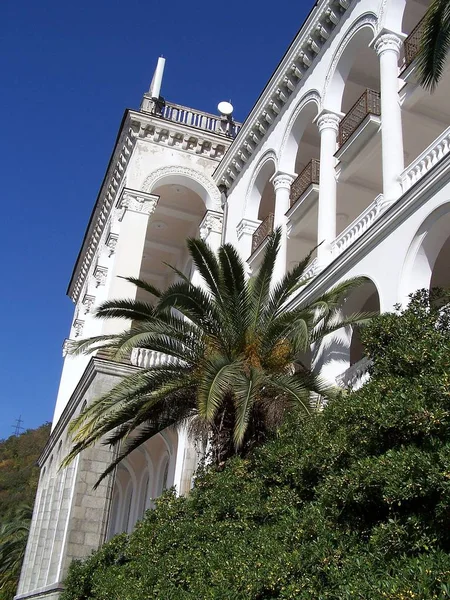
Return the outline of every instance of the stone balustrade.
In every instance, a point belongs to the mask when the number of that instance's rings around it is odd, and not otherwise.
[[[236,136],[242,124],[228,121],[228,119],[215,115],[192,109],[181,105],[170,103],[166,103],[162,109],[160,116],[165,119],[175,122],[215,133],[232,137]]]
[[[132,350],[131,357],[131,364],[138,367],[145,368],[161,367],[166,365],[171,361],[170,357],[162,353],[142,348],[136,348]]]
[[[349,367],[349,368],[336,378],[336,383],[341,387],[355,391],[362,387],[363,384],[367,382],[370,377],[369,369],[372,364],[372,360],[367,357],[364,357],[359,361]]]
[[[309,264],[306,268],[304,274],[302,278],[302,280],[309,282],[314,276],[318,274],[319,270],[319,265],[317,257],[316,256]]]
[[[333,258],[341,254],[341,253],[363,234],[386,209],[388,205],[383,203],[383,195],[380,194],[365,210],[336,237],[332,244],[332,250]]]
[[[450,127],[449,127],[435,140],[405,169],[401,175],[402,192],[404,193],[426,174],[441,160],[450,152]]]

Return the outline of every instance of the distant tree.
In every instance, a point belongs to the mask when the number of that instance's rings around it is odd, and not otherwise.
[[[320,296],[293,309],[287,308],[289,301],[307,284],[306,269],[310,260],[310,254],[276,284],[273,280],[281,233],[277,231],[269,237],[259,271],[250,279],[246,276],[244,263],[233,246],[225,243],[215,255],[206,243],[197,239],[188,239],[188,249],[197,270],[203,278],[204,286],[195,285],[174,268],[181,281],[162,291],[146,282],[131,278],[127,280],[149,295],[149,301],[122,299],[106,301],[96,312],[96,318],[109,319],[121,318],[131,322],[131,327],[120,334],[90,338],[75,345],[78,352],[92,352],[100,348],[111,352],[115,358],[122,358],[138,347],[161,353],[168,359],[162,366],[144,369],[127,377],[109,392],[92,403],[70,424],[75,443],[66,463],[81,451],[106,435],[106,443],[121,447],[117,457],[102,475],[106,475],[129,453],[163,429],[189,420],[208,434],[215,464],[219,465],[235,454],[243,456],[255,445],[265,440],[268,433],[279,426],[286,412],[297,406],[306,416],[310,411],[311,393],[330,399],[336,390],[322,381],[304,361],[305,354],[324,337],[346,325],[360,323],[370,315],[354,314],[344,318],[340,309],[343,299],[362,279],[353,279],[342,283]]]

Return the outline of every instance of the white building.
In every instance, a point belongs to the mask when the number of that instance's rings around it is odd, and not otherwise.
[[[391,310],[396,303],[404,303],[409,293],[421,287],[449,284],[447,262],[450,252],[450,75],[447,70],[437,91],[431,95],[416,84],[416,53],[427,0],[318,0],[244,124],[233,126],[225,119],[168,103],[156,110],[151,94],[144,95],[140,111],[126,110],[111,158],[67,292],[76,304],[70,338],[109,332],[116,326],[92,319],[92,308],[108,298],[132,296],[136,290],[119,276],[140,276],[164,288],[174,275],[163,263],[172,263],[186,274],[193,274],[184,243],[187,236],[199,235],[215,249],[223,238],[236,245],[252,271],[257,269],[267,237],[274,226],[282,225],[283,239],[277,273],[281,274],[322,241],[309,270],[314,276],[301,297],[313,297],[343,279],[362,274],[369,280],[346,303],[346,310]],[[66,433],[68,422],[88,403],[126,374],[162,359],[145,351],[134,352],[130,363],[117,364],[100,355],[74,358],[66,355],[55,411],[51,438],[40,460],[41,475],[30,536],[17,597],[57,597],[71,559],[88,555],[113,533],[130,529],[166,486],[175,485],[180,494],[189,490],[198,452],[188,441],[184,431],[158,434],[124,461],[114,474],[94,492],[91,487],[111,457],[103,446],[85,452],[68,468],[58,472],[59,460],[71,446]],[[323,374],[342,385],[353,384],[364,372],[364,360],[358,336],[346,330],[329,344],[323,357]]]

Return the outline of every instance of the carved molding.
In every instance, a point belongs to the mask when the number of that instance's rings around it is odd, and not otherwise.
[[[108,271],[108,269],[109,268],[98,265],[94,268],[93,276],[96,283],[96,287],[102,286],[105,285]]]
[[[238,224],[236,229],[238,240],[239,240],[245,235],[252,235],[262,222],[258,220],[254,220],[243,218]]]
[[[216,211],[208,210],[202,220],[199,227],[199,231],[201,239],[205,240],[211,232],[221,234],[223,225],[223,213]]]
[[[212,206],[207,206],[207,201],[205,204],[209,210],[210,209],[220,211],[221,207],[221,195],[219,190],[212,179],[197,170],[183,166],[166,166],[156,170],[147,176],[142,186],[142,191],[149,194],[155,187],[158,182],[166,177],[179,175],[188,177],[199,184],[210,198]]]
[[[90,313],[95,302],[95,296],[87,294],[85,294],[82,301],[82,304],[85,310],[84,309],[84,314],[88,314]]]
[[[109,257],[112,257],[115,252],[118,240],[118,234],[110,231],[107,236],[106,241],[106,246],[109,250]]]
[[[76,338],[77,337],[81,336],[83,332],[84,320],[78,319],[76,319],[73,323],[74,334]]]
[[[295,125],[300,114],[303,110],[306,105],[311,102],[315,102],[318,110],[321,102],[319,91],[315,90],[310,90],[301,98],[291,116],[288,123],[284,133],[279,153],[281,166],[284,161],[284,153],[286,145],[291,134],[292,130]]]

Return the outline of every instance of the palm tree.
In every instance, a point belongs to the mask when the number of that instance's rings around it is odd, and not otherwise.
[[[5,521],[0,524],[0,596],[1,600],[8,600],[14,597],[19,578],[27,541],[32,514],[32,508],[26,504],[18,507],[11,518]]]
[[[418,57],[419,81],[427,89],[433,91],[441,78],[445,67],[446,60],[450,47],[450,4],[449,0],[433,0],[426,12]]]
[[[195,285],[174,268],[180,279],[164,292],[144,281],[132,278],[127,279],[150,297],[148,302],[124,299],[107,301],[97,310],[96,317],[103,319],[123,319],[131,322],[131,327],[119,334],[90,338],[77,343],[74,352],[108,351],[117,359],[124,358],[137,347],[167,355],[163,365],[141,370],[126,377],[109,392],[92,403],[70,424],[75,445],[63,464],[68,464],[79,452],[103,437],[105,444],[121,445],[117,457],[101,476],[100,481],[127,455],[159,431],[184,422],[203,430],[208,436],[215,464],[220,465],[233,454],[245,455],[253,446],[265,440],[268,434],[279,426],[286,411],[296,408],[306,415],[311,411],[311,396],[329,399],[337,390],[323,382],[303,360],[304,355],[325,336],[344,326],[358,323],[370,316],[356,313],[344,319],[339,308],[344,298],[361,280],[355,279],[340,284],[313,301],[291,309],[288,301],[306,285],[305,271],[311,255],[307,256],[277,284],[272,280],[280,239],[280,230],[269,237],[260,269],[252,279],[246,278],[245,265],[232,245],[224,244],[216,256],[202,240],[188,239],[188,248],[196,268],[202,277],[204,285]]]

